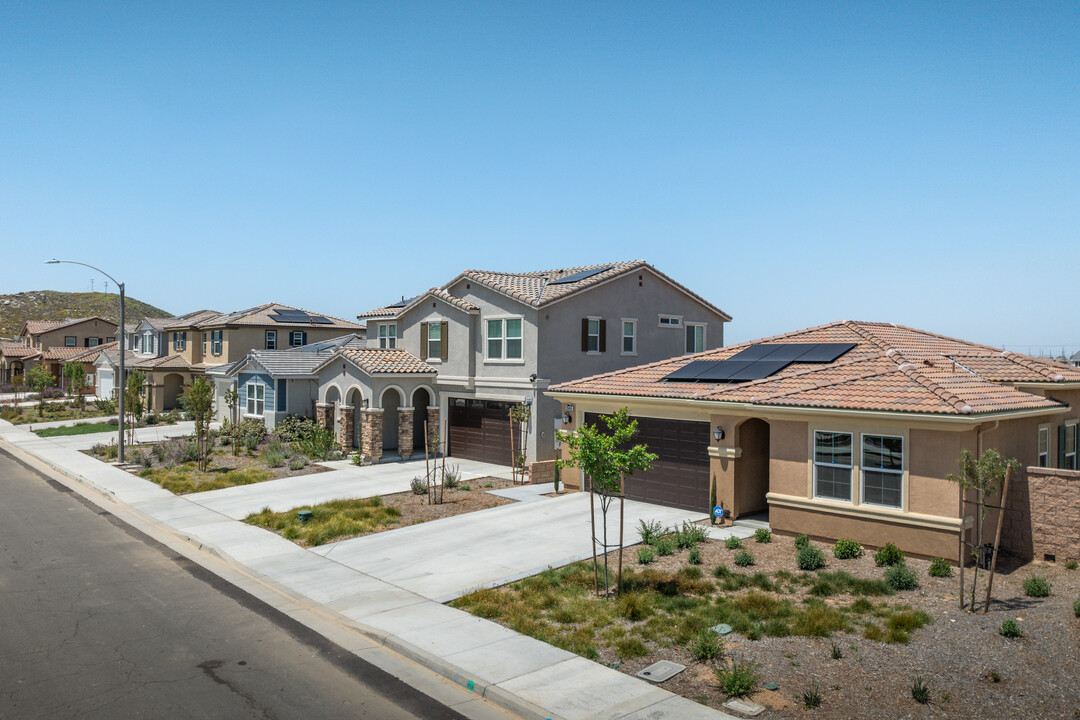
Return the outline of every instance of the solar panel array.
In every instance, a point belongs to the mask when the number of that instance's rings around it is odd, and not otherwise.
[[[322,316],[318,316],[310,315],[304,311],[287,309],[276,309],[275,314],[269,315],[270,319],[280,323],[286,323],[333,324],[332,321]]]
[[[683,382],[735,383],[767,378],[779,372],[792,363],[831,363],[856,346],[856,343],[778,343],[754,345],[725,360],[699,360],[693,361],[664,377],[664,381]]]
[[[574,283],[607,271],[612,267],[604,267],[589,270],[585,270],[563,277],[550,281],[549,284],[553,285]]]

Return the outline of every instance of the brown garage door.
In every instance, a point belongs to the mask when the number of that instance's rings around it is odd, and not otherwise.
[[[508,466],[512,463],[509,410],[511,404],[507,402],[449,398],[449,444],[448,455]],[[515,423],[514,443],[520,442],[519,426]]]
[[[710,427],[708,423],[643,417],[634,417],[638,422],[638,433],[633,442],[646,444],[650,452],[659,455],[649,471],[636,473],[627,479],[625,486],[626,498],[702,512],[709,511],[709,462]],[[598,414],[586,413],[585,422],[606,429]]]

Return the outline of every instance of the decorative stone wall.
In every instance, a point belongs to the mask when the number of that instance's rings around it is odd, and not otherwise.
[[[334,431],[334,403],[317,403],[316,408],[316,420],[320,428],[326,430]]]
[[[444,447],[444,442],[440,435],[440,410],[439,406],[427,406],[428,418],[428,445],[432,454],[438,455]]]
[[[398,450],[400,457],[404,460],[408,460],[411,456],[413,452],[413,443],[414,407],[398,407]]]
[[[539,461],[529,464],[530,483],[533,484],[553,483],[555,476],[555,460],[550,460],[546,461]]]
[[[372,462],[378,462],[382,455],[382,446],[383,426],[382,415],[384,411],[380,408],[370,408],[362,410],[361,439],[361,452]]]
[[[339,434],[340,446],[343,453],[350,453],[353,448],[353,440],[355,416],[355,408],[343,405],[339,409]]]
[[[1020,557],[1060,561],[1080,560],[1080,471],[1035,467],[1028,467],[1011,481],[1005,515],[1002,524],[1002,548]]]

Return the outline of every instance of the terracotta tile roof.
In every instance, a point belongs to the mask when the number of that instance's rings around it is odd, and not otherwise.
[[[141,359],[135,362],[133,366],[139,369],[149,369],[153,370],[176,369],[188,370],[193,366],[181,355],[172,354],[148,359]]]
[[[43,351],[42,357],[47,360],[68,360],[87,351],[86,347],[79,347],[54,346]]]
[[[31,347],[21,343],[5,342],[0,343],[0,355],[11,358],[25,358],[38,355],[39,351]]]
[[[91,363],[95,363],[102,352],[115,349],[118,343],[114,342],[102,344],[91,348],[83,348],[82,352],[70,358],[70,360]]]
[[[474,312],[480,310],[477,306],[461,298],[452,295],[442,288],[430,288],[428,291],[412,298],[366,312],[357,316],[360,319],[400,316],[429,297],[434,297],[466,312]]]
[[[231,313],[218,313],[190,321],[186,325],[168,324],[165,329],[176,327],[193,327],[198,329],[224,327],[252,326],[277,328],[282,327],[288,328],[292,327],[338,329],[350,330],[361,329],[359,324],[333,317],[319,314],[277,303],[267,303],[252,308]],[[271,318],[277,310],[296,311],[326,318],[331,323],[287,322],[279,322]]]
[[[363,349],[344,349],[327,361],[323,365],[333,362],[337,357],[343,357],[368,374],[436,374],[436,369],[429,365],[410,353],[401,349],[365,348]]]
[[[963,415],[1061,407],[1063,403],[1012,386],[1016,383],[1080,383],[1080,369],[902,326],[888,324],[844,321],[693,355],[684,356],[553,386],[551,391],[629,396],[680,398],[747,403],[758,405]],[[671,382],[662,379],[693,360],[724,360],[755,344],[784,342],[803,343],[852,343],[856,346],[833,362],[823,364],[793,363],[768,378],[739,383]]]

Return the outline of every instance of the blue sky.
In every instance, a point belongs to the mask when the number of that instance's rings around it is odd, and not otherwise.
[[[891,321],[998,345],[1080,348],[1076,303],[1080,176],[1080,5],[1073,3],[243,3],[10,3],[0,6],[0,232],[4,258],[0,292],[44,289],[89,290],[92,272],[41,263],[52,256],[95,263],[126,282],[129,294],[178,313],[202,307],[231,310],[273,300],[345,317],[444,282],[466,268],[521,271],[643,258],[733,315],[727,339],[740,341],[840,319]]]

